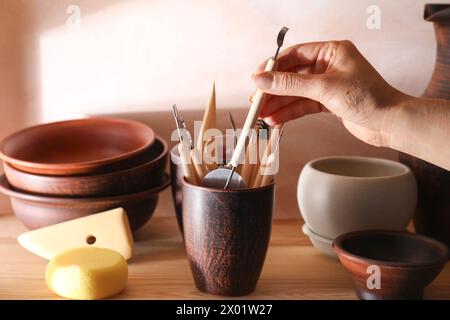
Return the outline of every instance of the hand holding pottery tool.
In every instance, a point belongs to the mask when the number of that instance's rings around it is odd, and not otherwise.
[[[216,113],[215,90],[214,84],[207,109],[205,111],[197,143],[194,150],[190,149],[187,144],[181,133],[180,119],[175,104],[173,108],[173,112],[178,132],[180,142],[178,149],[183,166],[184,174],[188,182],[195,184],[201,183],[204,187],[217,188],[227,188],[240,189],[245,188],[251,185],[252,168],[243,168],[247,181],[242,178],[239,174],[235,172],[245,149],[247,138],[250,134],[251,129],[255,127],[263,95],[262,91],[258,89],[246,119],[242,133],[236,143],[236,147],[233,153],[229,165],[225,165],[213,170],[208,166],[202,163],[204,146],[203,137],[205,130],[216,127]],[[280,30],[277,39],[277,49],[274,57],[270,58],[267,63],[266,71],[270,71],[274,69],[279,51],[283,43],[288,28],[284,27]],[[234,132],[235,128],[234,121],[230,114],[230,119]],[[261,184],[261,179],[257,181]]]
[[[230,186],[241,188],[245,188],[249,182],[244,181],[241,176],[236,173],[235,172],[243,155],[247,138],[251,130],[255,126],[258,116],[263,95],[263,91],[257,90],[245,122],[235,150],[228,166],[214,170],[207,174],[204,179],[203,184],[210,187],[219,187],[223,186],[224,190]],[[280,49],[283,44],[284,38],[288,28],[284,27],[280,31],[277,38],[277,49],[274,57],[269,59],[266,66],[266,71],[273,71],[277,57]]]

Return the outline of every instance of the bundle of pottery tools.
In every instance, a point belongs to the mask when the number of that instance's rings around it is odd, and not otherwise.
[[[206,155],[205,151],[212,140],[206,140],[204,135],[208,129],[216,128],[217,124],[216,117],[216,108],[215,85],[214,86],[203,119],[195,146],[187,128],[186,124],[179,114],[176,105],[172,106],[179,139],[178,149],[183,167],[185,179],[192,184],[213,188],[234,189],[255,188],[268,185],[273,182],[274,175],[278,166],[278,156],[279,146],[283,125],[277,125],[271,129],[263,120],[257,120],[264,94],[261,90],[257,90],[239,137],[236,136],[236,128],[233,117],[229,114],[233,132],[233,147],[230,162],[223,163],[230,149],[226,146],[223,160],[216,156],[216,163],[211,163],[204,161]],[[267,61],[265,71],[275,70],[276,60],[288,28],[284,27],[280,31],[277,38],[277,49],[275,55]]]

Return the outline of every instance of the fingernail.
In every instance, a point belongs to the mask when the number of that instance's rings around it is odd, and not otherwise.
[[[269,89],[272,87],[273,77],[271,73],[265,72],[264,73],[256,74],[254,78],[253,79],[257,87],[263,90],[265,89]]]

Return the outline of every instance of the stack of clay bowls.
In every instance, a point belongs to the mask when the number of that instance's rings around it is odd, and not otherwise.
[[[349,232],[374,229],[405,230],[414,213],[417,199],[417,188],[414,176],[408,167],[398,162],[383,159],[363,157],[338,156],[316,159],[306,164],[300,175],[298,186],[298,202],[305,223],[301,229],[310,239],[313,245],[322,252],[333,257],[337,257],[332,247],[333,240],[338,236]]]
[[[132,230],[136,230],[150,219],[157,205],[158,193],[169,185],[169,179],[165,173],[168,151],[166,142],[157,136],[151,128],[139,122],[129,120],[109,118],[91,118],[58,122],[31,127],[15,133],[5,138],[0,144],[0,156],[3,161],[4,175],[0,177],[0,191],[10,197],[13,210],[17,216],[30,230],[81,217],[121,206],[126,210]]]

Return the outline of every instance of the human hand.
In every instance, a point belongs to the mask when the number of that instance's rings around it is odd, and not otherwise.
[[[385,146],[394,116],[400,101],[408,98],[408,96],[389,85],[350,41],[330,41],[295,45],[281,52],[277,60],[277,71],[264,72],[265,63],[261,64],[253,78],[257,87],[267,93],[262,103],[260,115],[268,124],[273,125],[281,123],[307,115],[324,111],[330,111],[340,118],[345,126],[354,136],[367,143],[378,146]]]

